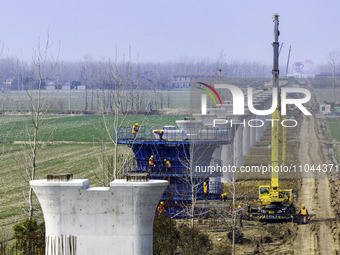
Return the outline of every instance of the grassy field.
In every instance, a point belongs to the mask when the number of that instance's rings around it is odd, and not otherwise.
[[[329,129],[333,138],[336,139],[337,142],[340,142],[340,119],[338,118],[329,118],[328,120],[327,118]],[[337,144],[334,153],[336,158],[339,163],[340,161],[340,144]]]
[[[85,115],[47,115],[40,129],[42,141],[51,141],[52,143],[44,144],[38,155],[37,168],[37,175],[36,179],[46,178],[46,174],[72,172],[75,178],[89,178],[91,186],[103,186],[103,171],[102,164],[104,156],[104,168],[107,170],[109,166],[108,159],[114,153],[114,148],[111,143],[99,144],[101,135],[105,133],[104,140],[109,141],[107,134],[102,130],[103,116]],[[5,142],[22,142],[24,143],[0,143],[0,230],[0,241],[11,239],[13,235],[12,227],[17,223],[23,220],[27,216],[26,211],[28,207],[27,198],[29,184],[25,180],[25,168],[26,156],[23,148],[28,146],[24,141],[29,141],[26,130],[31,124],[28,118],[23,115],[0,115],[0,141]],[[158,115],[152,115],[148,116],[140,115],[132,115],[126,117],[122,126],[131,127],[137,121],[141,127],[149,128],[166,125],[175,125],[175,121],[184,118],[184,116]],[[125,154],[131,150],[122,144],[120,153]],[[39,219],[43,218],[40,210],[37,210],[36,215]],[[113,116],[108,116],[106,121],[112,121]],[[39,209],[39,203],[35,201],[37,208]],[[29,127],[28,130],[33,131]]]
[[[330,88],[327,88],[323,89],[314,89],[315,95],[318,100],[319,104],[326,103],[331,103],[336,102],[338,105],[340,102],[340,88],[337,88],[334,90]],[[336,139],[339,143],[340,141],[340,119],[338,118],[329,118],[328,120],[327,118],[329,128],[331,135],[330,139]],[[340,145],[337,145],[336,148],[335,152],[335,156],[340,163]]]
[[[85,105],[86,93],[87,95],[87,100],[88,110],[99,111],[103,110],[103,100],[104,96],[107,104],[110,91],[95,90],[81,91],[74,90],[70,91],[65,91],[59,90],[49,91],[43,90],[41,93],[43,99],[47,99],[47,105],[50,105],[49,111],[56,112],[72,111],[77,112],[85,110]],[[139,96],[141,101],[141,105],[140,109],[143,110],[151,103],[154,110],[159,110],[162,104],[163,108],[178,109],[190,108],[190,90],[186,89],[187,90],[140,90]],[[26,91],[10,91],[7,93],[0,93],[0,106],[4,105],[2,110],[11,112],[12,111],[17,112],[29,110],[29,98]],[[34,97],[36,98],[38,92],[34,90]],[[127,93],[126,98],[132,99],[128,92]]]
[[[101,134],[106,142],[110,141],[107,133],[103,128],[104,121],[103,116],[97,115],[46,115],[46,116],[41,125],[40,133],[41,135],[40,140],[45,141],[89,142],[100,142]],[[28,141],[27,130],[31,133],[33,132],[32,125],[28,116],[16,115],[0,115],[0,141]],[[122,118],[122,127],[132,127],[137,121],[141,127],[148,129],[152,127],[160,127],[166,125],[175,125],[175,121],[182,119],[186,116],[158,115],[129,115]],[[105,116],[105,120],[109,127],[112,126],[111,131],[113,133],[113,116]]]
[[[55,114],[69,111],[80,112],[85,110],[85,100],[87,92],[88,110],[95,112],[103,110],[104,96],[106,105],[110,91],[41,91],[42,98],[47,100],[49,115],[45,115],[39,130],[39,140],[50,142],[43,144],[37,159],[37,174],[36,179],[46,178],[46,174],[72,172],[75,178],[86,178],[90,180],[91,186],[103,186],[103,170],[108,171],[110,167],[110,158],[113,154],[114,148],[110,141],[109,135],[104,129],[104,117],[100,115],[69,115]],[[25,148],[29,147],[30,136],[33,131],[31,117],[25,113],[29,110],[29,98],[26,91],[10,91],[5,93],[0,93],[0,229],[0,241],[13,239],[12,227],[26,218],[28,205],[27,198],[29,187],[25,170],[27,159]],[[189,90],[154,91],[146,90],[140,90],[141,103],[140,110],[144,110],[151,102],[153,110],[168,109],[182,110],[190,107]],[[129,115],[122,119],[121,127],[132,127],[137,121],[142,128],[160,127],[166,125],[175,125],[175,121],[185,118],[183,116],[161,115]],[[113,133],[113,116],[105,115],[105,121],[109,130]],[[37,210],[35,216],[42,220],[42,214],[37,200],[35,200]],[[122,154],[131,153],[130,149],[125,146],[120,146]],[[134,98],[126,97],[128,102],[133,102]],[[1,113],[12,112],[21,114],[1,114]],[[33,91],[33,97],[37,97],[37,91]]]
[[[0,171],[0,241],[11,239],[13,234],[12,229],[13,225],[21,221],[27,217],[26,211],[28,204],[26,200],[28,192],[28,184],[23,177],[27,177],[25,174],[25,154],[22,149],[22,145],[14,144],[6,144],[1,147],[2,148]],[[36,179],[46,178],[46,174],[65,172],[72,172],[75,178],[88,178],[91,186],[103,186],[102,179],[102,169],[99,162],[104,154],[106,158],[113,153],[113,149],[112,145],[106,145],[104,149],[100,146],[84,144],[56,144],[45,146],[38,155],[37,168],[37,175]],[[37,218],[42,219],[39,203],[35,198],[35,203],[38,209],[35,214]],[[121,153],[126,153],[130,150],[123,145]],[[106,151],[102,154],[103,149]]]
[[[340,119],[338,118],[329,118],[328,120],[328,124],[333,137],[339,142],[340,142]]]

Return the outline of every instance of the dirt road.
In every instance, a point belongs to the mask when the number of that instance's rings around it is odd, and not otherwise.
[[[312,220],[310,224],[306,225],[298,225],[298,231],[297,238],[295,242],[295,254],[337,254],[339,248],[336,237],[333,237],[332,228],[335,216],[330,204],[330,189],[327,174],[309,171],[303,175],[302,186],[299,192],[299,199],[296,205],[298,208],[304,203],[312,216]],[[299,158],[302,165],[307,164],[310,166],[314,165],[315,166],[325,163],[317,137],[318,127],[315,118],[306,116],[303,120],[300,133],[300,141]]]

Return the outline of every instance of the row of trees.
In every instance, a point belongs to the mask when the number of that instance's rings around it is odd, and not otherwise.
[[[133,64],[131,68],[131,80],[129,86],[133,86],[136,83],[142,84],[144,89],[165,89],[171,87],[172,75],[175,73],[213,73],[224,78],[265,78],[270,77],[270,66],[258,62],[238,61],[234,60],[228,61],[197,61],[186,59],[182,59],[178,62],[152,63],[138,63],[131,58]],[[117,60],[99,61],[92,60],[89,56],[85,56],[82,61],[73,63],[67,62],[59,62],[53,73],[52,73],[42,81],[44,86],[49,82],[53,82],[59,89],[64,84],[69,84],[72,88],[80,84],[86,85],[88,89],[112,89],[112,81],[109,73],[111,67],[111,63],[117,61],[117,65],[124,65],[123,60],[122,62]],[[36,89],[38,88],[39,78],[36,74],[32,76],[29,72],[30,70],[30,63],[24,62],[20,62],[20,68],[17,68],[19,60],[13,59],[0,60],[0,68],[6,71],[1,78],[4,84],[7,79],[11,80],[11,90],[26,90],[29,85],[33,84]],[[128,59],[124,55],[123,58]]]

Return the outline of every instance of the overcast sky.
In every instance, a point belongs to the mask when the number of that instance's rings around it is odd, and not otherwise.
[[[300,61],[311,60],[315,63],[327,63],[329,51],[340,50],[340,0],[284,0],[280,1],[270,0],[118,0],[84,0],[80,1],[64,0],[3,0],[1,5],[0,26],[0,38],[4,45],[5,55],[31,59],[32,50],[37,44],[38,38],[45,39],[48,28],[50,36],[56,47],[60,40],[61,46],[60,60],[71,61],[83,60],[84,55],[90,55],[95,61],[114,57],[116,45],[120,56],[127,52],[130,45],[134,59],[138,56],[138,62],[152,62],[175,61],[186,59],[200,60],[204,59],[217,60],[220,51],[224,51],[226,59],[258,61],[262,63],[272,63],[273,26],[272,17],[274,13],[280,14],[280,42],[284,42],[280,62],[286,62],[289,46],[292,45],[291,61]]]

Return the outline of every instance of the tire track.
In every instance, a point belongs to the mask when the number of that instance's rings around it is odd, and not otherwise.
[[[332,231],[329,224],[328,226],[326,219],[334,218],[334,214],[330,205],[330,195],[329,182],[326,173],[316,173],[311,171],[303,174],[302,185],[299,196],[299,202],[298,206],[305,204],[310,214],[315,214],[310,225],[298,225],[298,233],[295,248],[295,254],[333,254],[337,251],[333,242]],[[316,127],[314,118],[308,117],[304,117],[300,133],[300,143],[299,154],[300,164],[318,165],[324,163],[318,140],[316,133]]]

